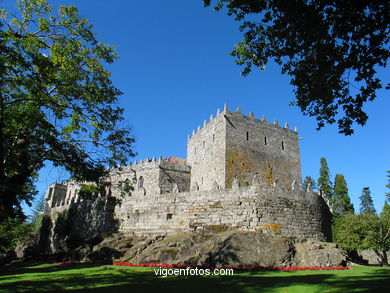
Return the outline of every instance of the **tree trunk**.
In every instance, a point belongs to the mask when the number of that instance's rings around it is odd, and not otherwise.
[[[382,266],[386,266],[390,265],[388,263],[387,253],[386,249],[383,249],[382,254]]]

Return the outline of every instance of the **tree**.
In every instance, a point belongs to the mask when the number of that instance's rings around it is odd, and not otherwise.
[[[389,190],[390,188],[390,170],[387,171],[388,184],[386,186]],[[387,202],[389,202],[390,204],[390,192],[386,192],[385,194]]]
[[[390,28],[388,21],[390,3],[386,0],[368,1],[370,0],[310,1],[306,0],[296,1],[254,0],[217,0],[214,9],[218,11],[226,7],[227,13],[241,23],[240,30],[243,34],[243,40],[237,44],[231,53],[236,59],[237,64],[245,67],[242,73],[245,77],[254,66],[264,69],[270,59],[281,65],[281,73],[290,75],[296,99],[292,104],[298,106],[304,115],[315,116],[320,130],[326,123],[333,124],[337,121],[340,133],[350,136],[353,132],[353,122],[364,126],[368,117],[363,110],[364,103],[375,100],[377,90],[382,88],[382,82],[377,75],[377,68],[386,66],[390,56],[389,43]],[[211,0],[203,0],[204,6],[210,6]]]
[[[316,189],[316,183],[312,177],[310,176],[306,176],[302,185],[302,188],[305,192],[309,187],[309,185],[311,189],[314,190]]]
[[[380,236],[377,242],[377,247],[380,251],[380,255],[382,259],[384,264],[388,265],[387,256],[387,252],[390,248],[390,206],[385,200],[385,202],[384,206],[380,215],[380,223],[379,230]]]
[[[333,195],[332,202],[332,207],[333,211],[339,214],[348,213],[354,213],[354,208],[352,203],[348,194],[348,190],[347,183],[344,176],[341,174],[336,174],[335,179]]]
[[[9,255],[14,249],[19,242],[29,236],[33,230],[33,226],[29,223],[22,223],[21,219],[15,218],[8,218],[0,223],[0,262],[7,259]]]
[[[365,187],[362,189],[362,193],[360,197],[359,196],[360,202],[360,213],[363,214],[375,214],[376,212],[371,195],[371,193],[369,187]]]
[[[345,214],[336,218],[333,231],[335,243],[336,242],[340,243],[341,247],[349,251],[368,249],[373,249],[373,250],[381,260],[383,265],[388,265],[387,256],[387,252],[390,248],[390,207],[386,204],[380,216],[373,214],[362,214],[358,215],[354,214]]]
[[[33,225],[38,226],[41,219],[41,213],[43,213],[45,208],[46,202],[45,195],[42,195],[38,198],[37,198],[32,206],[31,212],[32,210],[31,222]]]
[[[123,120],[123,109],[117,106],[118,96],[122,94],[111,82],[109,71],[104,68],[104,64],[113,62],[117,57],[113,48],[96,40],[89,22],[79,16],[77,8],[73,6],[60,6],[56,12],[45,0],[18,0],[17,7],[20,15],[10,18],[4,9],[0,10],[0,99],[0,221],[7,217],[17,217],[24,218],[21,208],[22,200],[30,204],[36,193],[34,182],[37,173],[44,165],[46,161],[51,161],[54,166],[63,166],[75,180],[99,181],[110,167],[126,163],[129,157],[133,156],[132,145],[134,141]]]
[[[326,198],[331,204],[332,196],[332,184],[330,180],[330,174],[326,159],[324,157],[320,159],[320,176],[318,179],[318,188],[320,191],[323,197]]]

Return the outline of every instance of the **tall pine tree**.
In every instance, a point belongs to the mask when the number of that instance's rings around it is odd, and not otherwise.
[[[302,188],[305,192],[309,187],[310,185],[311,190],[315,190],[317,186],[316,187],[316,182],[314,180],[311,176],[306,176],[302,185]]]
[[[327,199],[330,203],[332,200],[332,184],[330,178],[330,174],[326,159],[324,157],[320,159],[320,176],[318,180],[318,188],[320,191],[322,196]]]
[[[354,213],[354,208],[352,203],[348,194],[348,190],[347,183],[343,174],[336,174],[334,186],[333,199],[332,197],[331,205],[334,212],[339,214],[348,213]]]
[[[360,202],[360,214],[375,214],[376,212],[371,195],[371,193],[369,187],[365,187],[362,189],[362,193],[360,197],[359,196]]]
[[[385,186],[390,189],[390,170],[388,170],[387,173],[388,180],[388,184]],[[389,204],[390,202],[390,192],[386,192],[386,199]]]

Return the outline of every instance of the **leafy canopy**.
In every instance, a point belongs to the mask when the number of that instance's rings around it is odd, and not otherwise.
[[[373,249],[375,253],[379,256],[383,264],[388,264],[387,257],[387,252],[390,248],[390,207],[386,202],[380,216],[373,214],[359,214],[359,215],[348,213],[336,218],[333,228],[334,240],[342,245],[340,246],[348,251],[368,249]]]
[[[54,166],[63,166],[76,180],[99,180],[109,167],[126,163],[127,159],[133,155],[132,148],[133,139],[122,117],[123,109],[117,106],[118,96],[122,94],[111,82],[110,72],[104,68],[106,64],[114,62],[118,57],[115,53],[114,48],[98,41],[92,31],[92,26],[87,20],[80,17],[75,6],[59,6],[56,11],[44,0],[18,0],[17,5],[19,13],[11,17],[4,9],[0,10],[0,104],[0,219],[9,216],[23,216],[20,206],[21,201],[31,202],[35,194],[34,181],[37,171],[44,166],[45,161],[51,161]]]
[[[243,34],[243,40],[236,45],[231,53],[236,59],[237,64],[245,67],[241,74],[245,76],[251,72],[253,66],[264,69],[269,60],[273,60],[281,66],[283,74],[290,75],[296,98],[292,104],[300,107],[303,114],[316,117],[319,129],[327,123],[332,124],[337,121],[340,133],[350,136],[353,132],[353,122],[364,126],[368,117],[363,109],[364,103],[375,100],[377,90],[382,87],[382,82],[377,75],[377,68],[386,66],[389,58],[390,28],[389,24],[390,4],[389,0],[347,0],[325,1],[296,0],[288,1],[266,0],[217,0],[214,9],[218,11],[226,8],[228,14],[241,23],[240,30]],[[205,6],[211,6],[211,0],[202,0]]]

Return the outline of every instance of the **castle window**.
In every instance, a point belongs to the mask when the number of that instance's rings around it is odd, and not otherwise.
[[[282,140],[282,150],[286,149],[284,147],[284,142]]]
[[[196,146],[194,149],[194,154],[196,154]]]
[[[249,138],[249,132],[246,132],[246,139],[248,142]]]
[[[212,136],[212,140],[214,143],[215,139],[215,134],[213,134]]]
[[[203,148],[205,148],[205,141],[203,141]]]
[[[264,137],[264,144],[267,145],[267,137]]]
[[[144,179],[142,175],[141,177],[140,175],[138,183],[138,188],[143,188],[144,183]]]
[[[172,213],[168,213],[166,216],[166,220],[168,220],[172,219],[172,215],[173,217]]]

